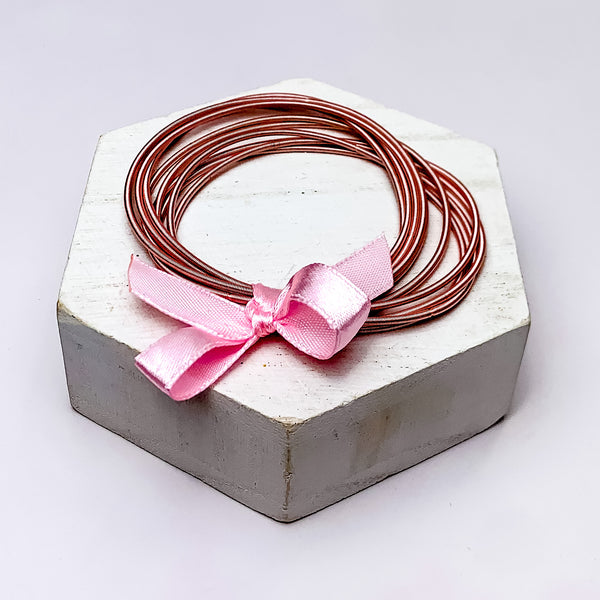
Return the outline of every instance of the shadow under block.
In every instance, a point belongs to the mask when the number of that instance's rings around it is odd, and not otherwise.
[[[289,91],[321,97],[363,111],[427,158],[456,174],[476,197],[489,244],[484,269],[468,297],[453,312],[429,323],[391,333],[357,337],[340,353],[324,363],[300,353],[275,335],[261,340],[209,390],[188,402],[175,402],[151,385],[134,366],[134,355],[179,324],[140,302],[128,292],[126,273],[131,253],[145,254],[129,230],[123,209],[122,192],[129,164],[150,136],[186,111],[108,132],[99,139],[60,292],[58,318],[71,404],[80,413],[255,510],[281,521],[292,521],[327,506],[470,437],[498,421],[509,408],[529,326],[529,313],[495,155],[491,148],[437,126],[319,82],[304,79],[286,81],[257,91]],[[310,262],[334,263],[383,231],[391,244],[398,232],[398,212],[385,173],[372,165],[346,158],[306,153],[264,157],[238,166],[215,180],[189,208],[181,224],[180,239],[206,262],[243,279],[281,288],[293,272]]]

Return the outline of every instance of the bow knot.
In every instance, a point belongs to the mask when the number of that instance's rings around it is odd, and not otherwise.
[[[149,266],[133,257],[129,269],[130,291],[147,303],[186,325],[161,338],[136,357],[136,365],[154,384],[176,401],[193,397],[214,383],[257,340],[276,331],[291,344],[303,352],[318,359],[327,359],[347,345],[368,317],[372,300],[394,285],[389,250],[384,237],[380,237],[334,266],[313,263],[299,270],[282,291],[259,284],[253,285],[253,298],[244,306],[232,303],[189,281]]]
[[[269,298],[262,294],[260,288],[267,288],[258,284],[253,286],[254,296],[246,305],[244,311],[246,316],[251,323],[253,333],[258,337],[265,337],[276,331],[276,327],[274,323],[275,303]],[[272,291],[278,292],[277,289]]]

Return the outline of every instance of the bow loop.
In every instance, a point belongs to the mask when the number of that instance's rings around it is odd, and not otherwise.
[[[298,349],[318,359],[327,359],[346,346],[357,333],[369,314],[372,299],[394,285],[389,250],[384,237],[380,237],[334,266],[314,263],[300,269],[282,291],[259,284],[253,285],[253,298],[244,306],[234,304],[197,285],[149,266],[132,257],[128,273],[131,292],[147,303],[187,325],[160,339],[135,358],[137,366],[156,385],[175,400],[188,399],[209,387],[257,340],[276,331]]]
[[[279,316],[276,322],[277,331],[289,342],[307,354],[320,359],[327,359],[343,348],[356,334],[366,319],[370,309],[370,301],[366,294],[333,267],[318,263],[314,263],[299,270],[292,278],[282,293],[285,297],[278,312]]]

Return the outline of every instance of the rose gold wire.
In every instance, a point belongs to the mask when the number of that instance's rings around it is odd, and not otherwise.
[[[243,96],[203,108],[181,117],[160,131],[144,146],[131,165],[125,185],[124,198],[126,213],[133,232],[158,267],[197,283],[234,302],[245,304],[252,298],[252,286],[211,267],[177,241],[177,231],[185,210],[202,189],[221,174],[243,161],[270,154],[298,152],[329,153],[366,160],[382,167],[388,175],[400,213],[399,233],[390,250],[395,285],[372,302],[371,312],[360,333],[391,331],[439,316],[455,307],[469,292],[483,266],[486,244],[485,236],[475,201],[465,186],[447,171],[425,159],[374,121],[356,111],[321,99],[293,94],[272,93]],[[442,221],[440,234],[432,255],[416,274],[409,273],[422,251],[428,231],[430,207],[440,212]],[[441,277],[438,272],[448,250],[451,237],[459,250],[456,264]],[[195,134],[196,138],[186,141],[188,134]]]

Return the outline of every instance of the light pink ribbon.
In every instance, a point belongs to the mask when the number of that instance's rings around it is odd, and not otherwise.
[[[208,388],[258,339],[276,331],[290,343],[305,353],[319,359],[327,359],[346,346],[357,333],[369,314],[371,301],[393,285],[389,248],[383,235],[332,267],[317,262],[304,267],[295,273],[282,291],[259,284],[253,285],[253,297],[245,307],[226,300],[198,285],[150,266],[133,257],[128,271],[130,291],[145,302],[166,314],[188,325],[161,338],[136,357],[136,365],[155,385],[175,400],[186,400]]]

